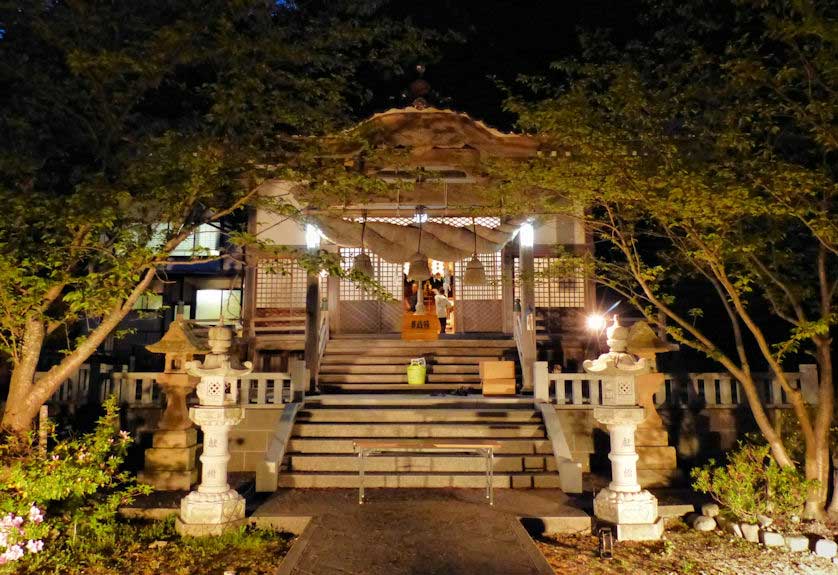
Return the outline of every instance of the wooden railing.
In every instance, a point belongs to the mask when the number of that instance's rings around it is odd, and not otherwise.
[[[747,403],[740,385],[729,373],[706,372],[685,374],[681,377],[666,373],[664,383],[654,395],[655,403],[658,407],[683,407],[699,405],[707,407],[732,407]],[[601,404],[602,384],[601,379],[586,373],[547,373],[547,362],[535,362],[535,398],[562,406],[585,408]],[[816,365],[801,364],[798,371],[785,374],[791,385],[802,392],[806,403],[816,404],[818,383]],[[762,401],[769,407],[789,407],[788,399],[778,380],[772,374],[761,373],[754,376]]]
[[[79,405],[87,404],[89,396],[91,381],[91,365],[83,364],[75,373],[65,380],[51,397],[50,401],[56,403]],[[47,372],[36,372],[35,377],[35,382],[45,376]]]
[[[535,323],[535,318],[533,314],[527,314],[523,312],[515,312],[513,318],[513,332],[521,368],[523,388],[526,390],[532,390],[534,385],[535,376],[534,372],[537,354]]]
[[[320,312],[320,323],[318,333],[318,339],[317,354],[311,369],[315,376],[315,378],[319,378],[319,374],[320,364],[325,352],[326,347],[328,343],[330,335],[330,331],[329,312],[324,310]]]

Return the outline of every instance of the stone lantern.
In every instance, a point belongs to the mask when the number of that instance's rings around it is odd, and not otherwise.
[[[594,514],[600,521],[615,525],[617,540],[655,540],[660,538],[663,532],[663,520],[658,517],[657,500],[652,494],[640,487],[637,476],[637,465],[638,455],[635,449],[635,429],[646,417],[644,408],[636,404],[636,378],[650,372],[651,368],[646,359],[637,360],[626,352],[629,329],[619,325],[616,316],[613,323],[607,330],[607,341],[610,351],[593,360],[587,360],[582,364],[585,371],[600,378],[603,384],[602,405],[594,408],[594,418],[608,429],[611,444],[609,456],[612,466],[612,480],[608,487],[598,493],[594,501]]]
[[[201,379],[196,388],[200,404],[189,409],[189,418],[202,428],[204,439],[203,452],[200,458],[202,465],[200,485],[181,500],[181,511],[176,523],[178,533],[191,536],[216,535],[244,524],[245,501],[227,482],[227,467],[229,458],[228,439],[229,429],[244,418],[244,410],[238,403],[237,378],[252,372],[252,364],[246,361],[243,368],[228,353],[232,342],[233,332],[228,326],[216,326],[209,329],[209,340],[210,351],[203,362],[193,361],[186,363],[186,372]]]
[[[654,403],[654,394],[663,387],[665,378],[657,369],[656,354],[678,350],[678,345],[662,341],[645,321],[639,321],[632,325],[628,335],[627,351],[649,362],[652,372],[637,376],[637,402],[644,408],[645,418],[636,431],[636,448],[639,454],[638,469],[638,482],[644,487],[668,485],[679,476],[676,451],[674,447],[669,446],[668,433]]]
[[[188,490],[197,481],[198,471],[196,463],[197,441],[197,432],[188,416],[186,397],[195,389],[198,379],[186,373],[186,364],[196,355],[206,354],[209,350],[205,343],[193,332],[191,323],[184,319],[182,314],[178,313],[161,340],[145,347],[152,352],[165,354],[164,372],[157,377],[157,382],[162,386],[166,399],[166,407],[158,423],[158,428],[153,434],[152,448],[146,449],[144,470],[138,474],[139,480],[162,490]]]

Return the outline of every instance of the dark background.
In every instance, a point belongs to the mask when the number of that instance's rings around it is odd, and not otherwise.
[[[520,74],[542,74],[548,71],[550,63],[580,52],[579,31],[606,31],[618,44],[637,35],[642,8],[638,0],[533,1],[519,0],[432,0],[416,3],[401,0],[387,10],[395,15],[408,18],[416,25],[436,30],[451,30],[459,39],[441,43],[439,61],[426,63],[425,79],[429,82],[433,91],[428,99],[432,105],[463,111],[495,127],[506,130],[513,129],[514,117],[502,110],[504,94],[498,83],[511,85]],[[409,83],[416,78],[415,63],[405,62],[405,76],[380,79],[373,91],[372,100],[361,110],[368,114],[385,109],[409,104],[412,99],[406,94]]]

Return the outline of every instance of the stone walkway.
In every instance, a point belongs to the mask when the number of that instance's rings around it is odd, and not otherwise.
[[[314,518],[296,543],[278,571],[278,575],[455,575],[460,574],[545,575],[553,573],[518,520],[518,516],[528,516],[549,522],[565,520],[566,530],[590,529],[589,519],[580,510],[563,505],[566,496],[559,491],[549,490],[521,491],[497,490],[495,507],[488,506],[478,490],[375,490],[368,490],[367,501],[362,507],[357,504],[357,490],[291,490],[275,494],[255,511],[252,518],[269,523],[282,524],[282,517],[309,516]]]

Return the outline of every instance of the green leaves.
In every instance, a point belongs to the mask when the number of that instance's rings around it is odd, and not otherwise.
[[[728,453],[728,462],[724,465],[717,465],[713,459],[706,466],[692,469],[693,488],[700,492],[709,494],[738,520],[756,524],[760,515],[770,517],[780,526],[791,525],[794,516],[801,517],[808,490],[817,482],[805,480],[802,474],[794,467],[781,467],[770,454],[770,446],[740,443],[739,448]]]

